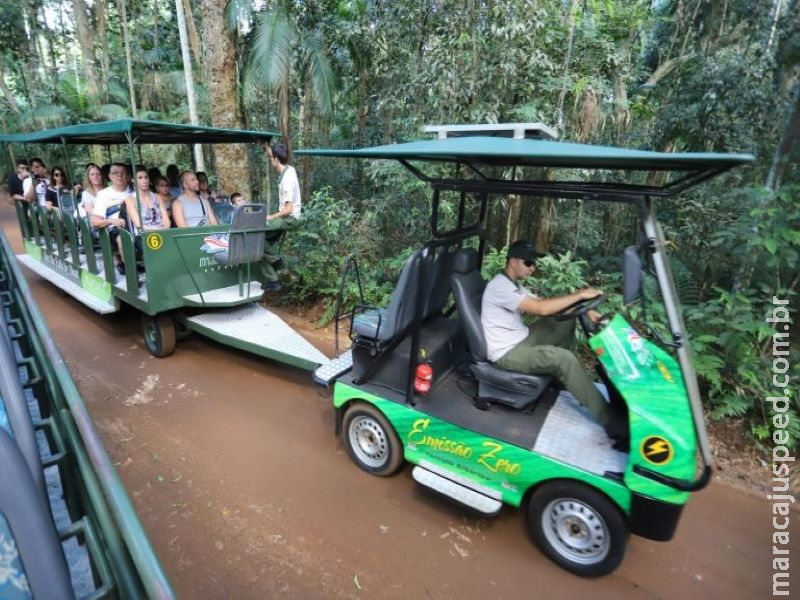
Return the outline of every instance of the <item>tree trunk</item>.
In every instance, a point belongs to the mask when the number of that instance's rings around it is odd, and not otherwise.
[[[184,0],[185,20],[193,57],[198,68],[202,73],[204,69],[204,64],[202,54],[200,39],[192,13],[190,0]],[[221,22],[223,29],[225,21],[224,8],[225,2],[220,2],[223,6],[220,7],[221,17]],[[205,23],[202,25],[205,27]]]
[[[88,23],[86,6],[84,0],[73,0],[73,6],[77,31],[77,35],[81,52],[83,59],[83,67],[86,76],[90,94],[94,100],[99,99],[99,87],[97,75],[95,68],[94,37]]]
[[[118,4],[118,9],[120,16],[120,24],[124,41],[130,101],[132,118],[138,118],[135,92],[134,85],[132,61],[126,11],[126,0],[117,0]]]
[[[202,15],[204,47],[204,61],[211,108],[211,125],[216,127],[235,128],[243,128],[243,120],[238,100],[235,33],[227,30],[224,17],[224,3],[217,0],[203,0],[200,6]],[[214,150],[214,169],[219,182],[219,189],[227,194],[238,191],[248,200],[252,198],[251,183],[249,175],[253,170],[250,166],[247,152],[244,146],[239,144],[220,144]]]
[[[20,116],[21,112],[12,93],[7,86],[5,80],[5,73],[3,61],[0,59],[0,90],[9,106],[9,108],[16,114]]]
[[[108,7],[108,0],[98,0],[96,10],[96,30],[99,34],[101,47],[101,66],[102,74],[103,96],[104,102],[108,102],[110,59],[106,20],[106,15]]]
[[[187,31],[185,17],[182,4],[182,0],[175,0],[177,20],[179,32],[186,87],[187,89],[187,97],[191,124],[195,125],[199,124],[191,58],[190,56]],[[195,168],[199,171],[205,171],[204,159],[201,144],[194,144]]]

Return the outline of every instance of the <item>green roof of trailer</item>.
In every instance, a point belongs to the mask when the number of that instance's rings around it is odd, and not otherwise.
[[[0,142],[9,143],[52,143],[112,145],[132,142],[138,144],[175,144],[267,142],[281,134],[273,132],[217,128],[197,125],[178,124],[147,120],[119,119],[121,120],[106,121],[68,126],[35,132],[0,135]]]
[[[669,153],[536,139],[517,139],[479,135],[462,137],[417,141],[359,149],[308,149],[295,151],[296,155],[305,155],[373,159],[391,159],[405,161],[421,161],[467,163],[475,165],[519,166],[627,170],[672,171],[715,171],[753,162],[754,156],[749,154],[705,153]]]

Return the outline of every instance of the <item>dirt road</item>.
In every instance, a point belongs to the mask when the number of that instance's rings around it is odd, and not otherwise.
[[[181,343],[172,358],[154,359],[145,350],[134,310],[103,318],[26,270],[33,293],[79,387],[148,534],[178,594],[184,598],[308,598],[509,599],[538,597],[589,598],[755,598],[771,594],[771,507],[765,499],[715,481],[687,505],[676,539],[666,545],[632,537],[626,560],[616,573],[600,580],[581,580],[555,567],[529,543],[521,513],[506,507],[494,521],[481,520],[429,495],[414,484],[408,468],[390,480],[371,477],[353,466],[333,432],[333,410],[304,372],[236,352],[195,336]],[[10,206],[1,205],[0,220],[15,249],[22,249]],[[793,536],[792,554],[798,557],[800,533]],[[791,528],[797,533],[800,516],[794,511]],[[800,589],[800,577],[795,573],[792,588]]]

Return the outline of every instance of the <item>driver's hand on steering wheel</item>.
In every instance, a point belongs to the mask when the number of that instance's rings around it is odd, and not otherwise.
[[[595,288],[584,288],[579,290],[578,294],[581,300],[590,300],[602,294],[602,291]]]

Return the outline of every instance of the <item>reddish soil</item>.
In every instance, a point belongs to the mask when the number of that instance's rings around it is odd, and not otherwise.
[[[67,362],[156,551],[177,593],[184,598],[405,598],[436,599],[560,597],[569,598],[754,598],[771,593],[771,506],[762,495],[730,486],[718,477],[686,506],[675,540],[664,544],[631,537],[626,561],[614,574],[599,580],[578,579],[553,565],[528,541],[522,512],[506,507],[495,520],[482,520],[428,494],[413,483],[408,467],[393,479],[374,478],[354,467],[334,433],[334,415],[328,398],[312,385],[309,373],[247,355],[194,336],[180,343],[175,354],[167,359],[152,359],[143,346],[136,312],[128,308],[113,316],[99,316],[30,272],[26,272],[35,298]],[[329,332],[313,331],[313,318],[298,312],[286,317],[329,353]],[[22,248],[10,206],[1,205],[0,222],[17,250]],[[759,479],[769,484],[771,475],[765,465]],[[798,556],[800,538],[793,536],[792,554]],[[791,528],[796,533],[800,513],[794,512]]]

